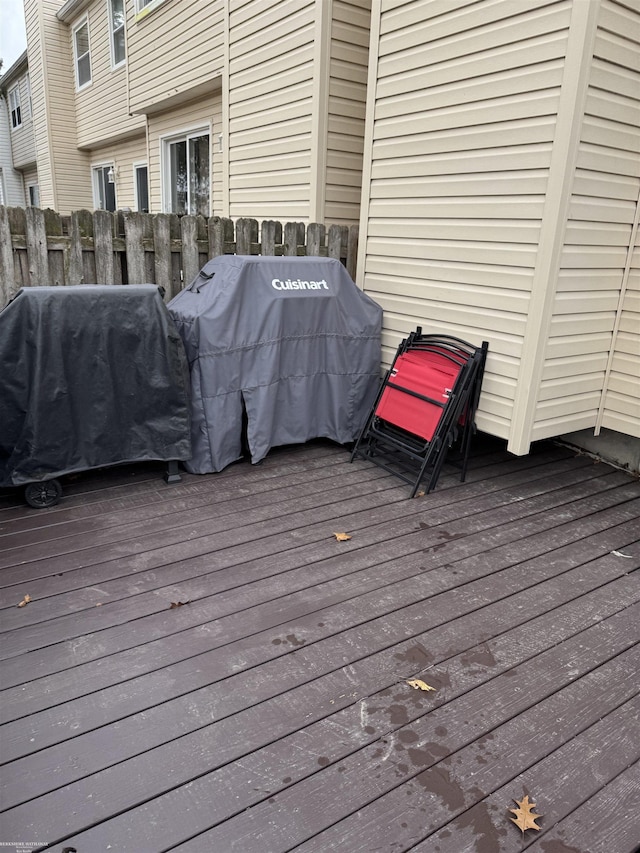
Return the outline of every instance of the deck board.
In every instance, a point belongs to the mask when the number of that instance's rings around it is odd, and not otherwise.
[[[622,804],[638,793],[638,642],[640,614],[640,484],[631,476],[547,442],[522,459],[511,457],[498,441],[477,441],[466,484],[447,466],[434,493],[410,501],[403,483],[361,459],[349,466],[346,450],[324,442],[277,450],[258,467],[240,463],[215,476],[185,475],[181,484],[167,488],[156,465],[88,472],[68,482],[60,506],[40,512],[23,507],[17,490],[0,494],[0,649],[3,709],[0,838],[39,840],[41,849],[146,853],[172,849],[203,853],[353,850],[500,851],[577,842],[576,853],[608,853],[613,802],[607,784],[619,786]],[[539,840],[509,824],[507,808],[528,790],[545,816]],[[620,853],[631,853],[639,836],[640,821],[625,816],[615,837]],[[580,832],[578,818],[592,799],[603,832],[597,838]],[[414,692],[405,681],[423,677],[436,691]],[[34,599],[25,609],[15,606],[26,592]],[[332,533],[345,530],[353,538],[337,543]]]

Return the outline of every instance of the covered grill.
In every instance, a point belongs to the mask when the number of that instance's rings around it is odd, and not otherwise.
[[[222,255],[208,262],[191,285],[175,297],[168,306],[183,339],[191,372],[193,458],[185,466],[193,473],[217,472],[243,455],[243,421],[246,416],[246,439],[252,462],[259,462],[273,446],[302,442],[322,436],[343,444],[356,440],[379,388],[381,308],[357,288],[340,262],[334,259]]]

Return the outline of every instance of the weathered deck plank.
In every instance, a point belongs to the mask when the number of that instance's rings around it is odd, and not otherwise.
[[[147,853],[170,850],[279,853],[286,850],[449,850],[520,849],[535,842],[505,819],[514,785],[530,790],[547,816],[541,837],[567,844],[586,797],[602,807],[607,781],[628,792],[636,751],[640,577],[640,485],[631,476],[549,444],[518,460],[493,443],[477,451],[465,485],[447,468],[435,493],[409,502],[405,485],[363,461],[348,465],[346,451],[324,443],[279,450],[257,467],[240,464],[212,477],[185,476],[183,483],[167,489],[153,468],[89,473],[70,483],[60,506],[40,513],[21,507],[17,493],[0,495],[0,649],[3,709],[0,838],[36,838],[48,847]],[[581,751],[592,754],[600,742],[612,745],[603,761],[564,797],[556,777],[578,772]],[[403,683],[411,676],[424,677],[437,691],[418,693]],[[639,824],[628,819],[618,834],[623,853]],[[353,539],[340,544],[331,535],[345,529]],[[25,608],[14,607],[26,591],[34,600]]]

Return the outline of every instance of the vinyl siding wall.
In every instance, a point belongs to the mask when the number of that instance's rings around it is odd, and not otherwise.
[[[332,9],[326,153],[326,174],[324,180],[324,221],[328,223],[349,224],[358,221],[362,183],[362,167],[368,61],[371,0],[333,0]]]
[[[133,169],[133,163],[142,163],[147,161],[147,153],[146,134],[137,138],[96,149],[91,152],[91,165],[113,164],[116,175],[115,189],[116,193],[116,203],[118,208],[135,210],[134,176]]]
[[[602,0],[600,9],[568,219],[533,437],[540,438],[558,434],[559,427],[566,431],[602,426],[640,437],[640,271],[637,246],[637,225],[640,190],[640,5]]]
[[[4,94],[0,98],[0,203],[10,206],[25,206],[25,201],[23,180],[21,173],[13,168],[10,139],[10,120],[7,100]]]
[[[266,4],[263,0],[229,0],[228,136],[225,141],[229,148],[228,215],[234,218],[244,216],[273,219],[302,221],[309,219],[313,123],[315,3],[311,0],[283,0]]]
[[[219,201],[221,196],[221,155],[218,136],[221,131],[222,113],[221,93],[215,93],[165,113],[150,115],[148,119],[149,184],[150,204],[152,212],[162,211],[161,148],[163,138],[202,127],[211,127],[210,155],[211,153],[210,171],[212,186],[212,215],[220,215]]]
[[[36,162],[36,153],[33,120],[29,100],[29,89],[27,75],[23,74],[14,84],[7,86],[7,98],[9,113],[9,121],[13,164],[15,168],[22,169]],[[11,126],[11,111],[8,99],[9,92],[17,86],[20,99],[21,126],[15,129]]]
[[[383,337],[384,355],[388,363],[402,337],[419,323],[427,331],[447,332],[477,343],[489,339],[490,351],[478,420],[479,428],[507,439],[509,434],[547,186],[571,12],[570,0],[504,0],[475,3],[456,0],[410,3],[382,0],[379,27],[377,77],[369,97],[375,99],[371,143],[370,196],[364,210],[366,238],[360,271],[365,289],[385,310]]]
[[[131,113],[146,113],[166,109],[163,102],[193,99],[193,87],[211,85],[223,72],[225,5],[224,0],[180,0],[180,2],[167,2],[143,12],[131,20],[131,13],[128,17],[127,39],[128,43],[129,104]],[[133,11],[133,2],[127,2],[129,12]]]
[[[92,207],[91,185],[87,180],[89,157],[77,149],[77,130],[75,106],[75,88],[70,29],[54,17],[61,4],[55,0],[25,0],[25,8],[34,122],[40,189],[41,206],[53,208],[62,214],[68,214],[80,207]]]
[[[69,24],[70,54],[73,63],[73,27],[86,17],[88,19],[92,83],[76,92],[77,146],[81,148],[90,148],[103,144],[107,140],[138,133],[145,127],[144,117],[129,115],[127,96],[127,63],[112,68],[110,27],[107,0],[95,0],[81,16]],[[130,28],[133,15],[133,4],[127,4],[128,18],[127,24]]]
[[[618,390],[609,389],[601,425],[619,429],[637,412],[637,364],[628,350],[637,344],[637,293],[631,268],[624,299],[620,296],[638,198],[638,81],[632,66],[638,59],[638,7],[634,0],[501,0],[412,2],[375,0],[372,24],[378,54],[370,80],[365,182],[369,192],[362,209],[359,283],[384,307],[383,353],[389,363],[401,338],[419,323],[427,331],[447,332],[475,342],[490,340],[490,350],[478,417],[478,427],[507,440],[513,453],[526,453],[532,440],[595,426],[607,372]],[[617,315],[621,353],[610,356]]]
[[[613,131],[606,137],[607,149],[599,152],[607,167],[602,169],[606,181],[612,172],[618,183],[624,182],[627,190],[624,207],[625,233],[630,234],[629,249],[620,280],[619,302],[598,425],[640,438],[640,6],[632,0],[621,4],[609,2],[603,4],[591,83],[594,94],[592,124],[605,124]],[[625,108],[612,114],[604,108],[603,97],[605,71],[615,76],[617,97],[615,106]],[[630,221],[632,190],[635,190],[635,218]],[[611,168],[611,153],[615,158],[615,167]],[[612,203],[605,201],[604,208],[608,209]],[[589,123],[585,122],[585,140]],[[615,151],[610,151],[614,139]]]

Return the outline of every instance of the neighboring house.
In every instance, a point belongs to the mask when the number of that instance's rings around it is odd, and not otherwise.
[[[0,203],[9,206],[40,205],[35,140],[34,134],[27,52],[25,51],[19,58],[0,78]]]
[[[492,2],[374,0],[358,281],[384,307],[384,344],[387,361],[404,335],[417,324],[477,342],[488,339],[490,352],[478,419],[479,428],[507,440],[512,453],[526,454],[532,441],[589,428],[605,428],[640,438],[640,4],[637,0],[500,0]],[[640,444],[635,440],[635,466],[640,462]]]
[[[119,0],[24,0],[35,116],[42,203],[64,214],[80,207],[139,210],[353,224],[359,218],[368,54],[370,0]]]

